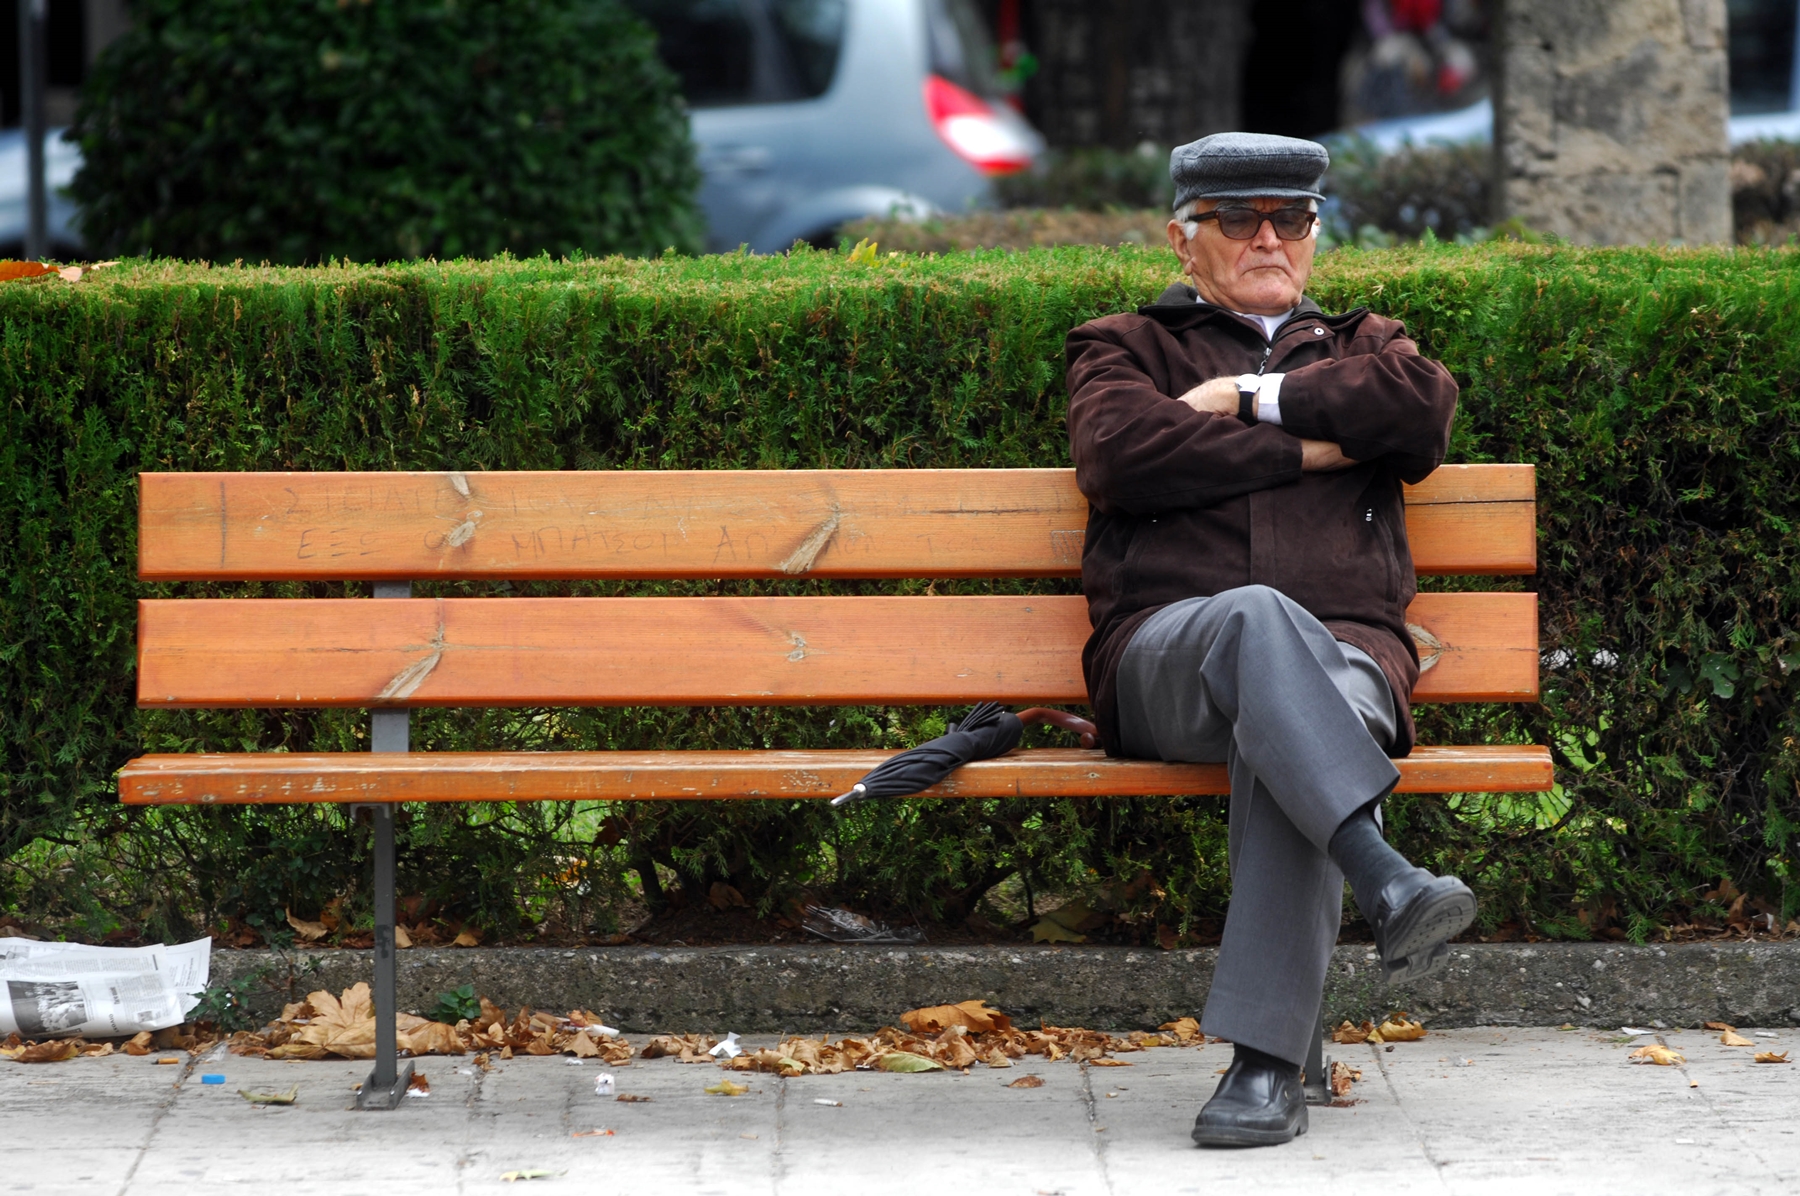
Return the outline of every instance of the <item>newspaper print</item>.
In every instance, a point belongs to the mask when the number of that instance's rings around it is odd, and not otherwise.
[[[209,982],[211,939],[202,939],[175,947],[109,948],[11,938],[0,941],[0,1036],[16,1032],[27,1038],[126,1036],[181,1024]]]

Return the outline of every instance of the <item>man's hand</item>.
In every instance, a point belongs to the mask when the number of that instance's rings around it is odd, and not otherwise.
[[[1303,454],[1302,471],[1336,471],[1359,463],[1345,456],[1337,443],[1302,438],[1300,442]]]
[[[1230,416],[1238,415],[1240,399],[1235,376],[1215,378],[1190,390],[1178,397],[1178,401],[1185,403],[1198,412]]]
[[[1238,415],[1240,398],[1235,376],[1216,378],[1189,390],[1177,399],[1199,412],[1230,416]],[[1334,442],[1301,438],[1303,471],[1322,472],[1344,469],[1359,463],[1343,454],[1339,445]]]

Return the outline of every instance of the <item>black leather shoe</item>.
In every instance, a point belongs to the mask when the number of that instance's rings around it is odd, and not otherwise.
[[[1307,1131],[1309,1121],[1298,1067],[1241,1046],[1235,1049],[1234,1060],[1197,1118],[1191,1137],[1198,1145],[1210,1147],[1251,1147],[1286,1143]]]
[[[1438,970],[1448,960],[1448,941],[1467,928],[1475,918],[1476,904],[1472,891],[1456,877],[1437,877],[1422,869],[1391,881],[1378,898],[1374,917],[1370,919],[1388,982],[1401,983],[1418,980]]]

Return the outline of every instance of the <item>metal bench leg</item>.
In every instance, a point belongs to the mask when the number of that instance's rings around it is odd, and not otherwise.
[[[415,1065],[397,1058],[397,994],[395,944],[396,902],[394,812],[391,802],[370,805],[373,818],[374,954],[373,999],[376,1035],[374,1067],[358,1093],[357,1106],[362,1109],[394,1109],[405,1097]],[[376,752],[405,752],[409,750],[409,713],[404,710],[378,710],[371,713],[371,751]],[[376,583],[375,597],[410,597],[410,583]]]
[[[1323,1046],[1324,1036],[1323,995],[1319,1015],[1314,1022],[1316,1028],[1309,1047],[1304,1069],[1303,1085],[1306,1103],[1310,1105],[1328,1105],[1331,1098],[1329,1079],[1330,1060],[1324,1055]]]

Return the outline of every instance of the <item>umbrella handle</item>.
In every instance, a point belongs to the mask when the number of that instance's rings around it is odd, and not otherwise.
[[[1091,749],[1098,745],[1098,728],[1094,723],[1071,713],[1045,707],[1034,707],[1018,712],[1016,717],[1026,726],[1048,723],[1078,736],[1082,748]]]

